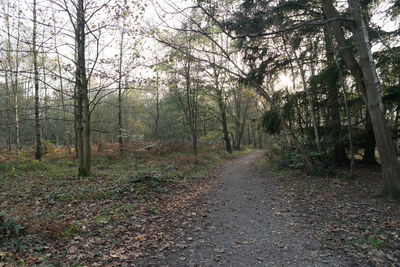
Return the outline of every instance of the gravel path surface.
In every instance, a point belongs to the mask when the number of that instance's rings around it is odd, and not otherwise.
[[[317,241],[312,239],[310,233],[295,231],[290,220],[281,216],[274,208],[275,202],[279,196],[273,182],[259,174],[255,168],[255,164],[262,155],[263,151],[254,151],[225,165],[217,178],[217,186],[200,201],[201,208],[207,215],[192,224],[177,240],[184,240],[186,245],[172,253],[164,260],[163,265],[170,266],[350,266],[342,258],[331,251],[321,249],[321,244]]]

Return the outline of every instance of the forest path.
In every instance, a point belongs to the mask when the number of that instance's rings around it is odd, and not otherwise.
[[[284,220],[274,208],[274,203],[279,196],[276,188],[271,180],[258,173],[254,166],[262,155],[263,151],[254,151],[230,162],[223,166],[221,172],[217,177],[217,186],[207,194],[203,196],[200,202],[204,211],[207,215],[187,228],[177,240],[182,240],[186,245],[170,254],[162,263],[167,266],[345,266],[344,261],[330,251],[322,250],[319,242],[311,238],[309,233],[303,232],[295,232],[289,220]]]

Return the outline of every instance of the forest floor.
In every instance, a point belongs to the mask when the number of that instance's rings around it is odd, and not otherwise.
[[[379,170],[362,168],[357,170],[357,180],[350,180],[339,174],[328,177],[312,177],[293,171],[278,171],[266,161],[262,151],[256,151],[235,157],[214,150],[202,152],[196,163],[188,152],[173,153],[168,149],[157,148],[150,152],[143,152],[135,157],[127,156],[123,158],[100,158],[93,177],[81,179],[72,174],[77,170],[73,162],[65,160],[52,164],[46,163],[20,163],[0,179],[0,210],[5,211],[8,217],[16,218],[16,225],[26,226],[24,234],[17,238],[10,238],[0,248],[0,266],[171,266],[400,266],[400,205],[380,197],[382,185]]]
[[[383,184],[381,172],[379,166],[367,166],[360,164],[356,166],[354,178],[349,178],[348,169],[337,169],[334,174],[321,177],[306,175],[300,171],[286,170],[279,170],[270,164],[268,157],[264,157],[258,164],[258,169],[265,174],[275,185],[280,193],[280,197],[275,203],[277,213],[284,221],[293,221],[292,227],[296,231],[309,232],[313,239],[317,240],[322,244],[321,248],[333,251],[338,255],[342,255],[350,266],[400,266],[400,202],[387,199],[383,197]]]
[[[126,154],[121,156],[117,145],[104,145],[102,149],[94,148],[93,175],[86,178],[76,177],[77,167],[73,155],[69,155],[64,148],[50,147],[47,155],[41,162],[33,160],[33,151],[21,151],[20,156],[2,154],[0,158],[0,215],[0,257],[0,266],[130,266],[142,263],[154,258],[162,259],[167,252],[176,245],[174,236],[171,231],[178,222],[191,220],[194,215],[187,210],[197,196],[208,190],[207,182],[210,178],[210,171],[220,164],[246,152],[242,151],[231,155],[219,147],[201,146],[197,159],[193,155],[191,148],[180,143],[164,143],[150,144],[152,148],[148,150],[148,144],[126,144]]]

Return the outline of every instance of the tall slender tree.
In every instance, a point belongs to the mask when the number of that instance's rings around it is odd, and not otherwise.
[[[37,38],[37,1],[33,0],[33,8],[32,6],[33,14],[33,21],[32,44],[33,63],[34,67],[34,76],[35,98],[35,142],[36,146],[35,157],[37,160],[41,160],[42,156],[41,130],[40,112],[39,83],[38,57]]]
[[[76,69],[75,76],[76,98],[77,108],[76,106],[77,121],[76,126],[78,156],[79,162],[78,176],[87,176],[91,174],[91,154],[90,131],[90,110],[89,103],[88,82],[86,70],[86,32],[85,9],[84,0],[77,0],[76,7],[76,22],[74,26],[76,50],[76,63],[75,61]]]
[[[122,22],[120,36],[119,52],[118,73],[118,139],[120,152],[122,153],[123,149],[123,132],[122,107],[122,96],[123,90],[122,85],[123,75],[122,71],[124,54],[124,45],[126,21],[126,17],[128,16],[127,9],[127,0],[124,0],[121,13],[122,18]]]

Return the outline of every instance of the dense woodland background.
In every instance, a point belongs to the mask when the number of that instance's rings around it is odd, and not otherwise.
[[[9,241],[20,234],[20,225],[27,225],[31,234],[69,237],[93,228],[79,221],[85,217],[97,227],[105,221],[104,226],[119,212],[124,216],[132,215],[135,209],[128,205],[135,194],[143,195],[143,206],[156,203],[148,200],[180,185],[179,181],[203,175],[218,163],[251,148],[265,149],[267,162],[263,169],[296,170],[299,180],[288,182],[290,190],[305,177],[318,177],[322,180],[308,180],[298,188],[312,188],[309,196],[306,189],[295,193],[310,205],[317,199],[340,189],[340,197],[369,191],[363,186],[349,187],[348,180],[373,176],[373,187],[390,199],[400,199],[400,165],[399,161],[400,113],[400,0],[295,0],[291,1],[217,0],[182,1],[166,0],[143,1],[129,0],[0,0],[0,6],[0,211],[0,242]],[[385,237],[396,224],[388,219],[378,227]],[[73,203],[78,200],[81,205],[71,219],[64,203]],[[332,191],[314,195],[315,181],[329,184],[326,188]],[[371,247],[387,243],[373,239],[351,241]],[[109,208],[118,202],[118,211],[98,215],[97,211]],[[35,237],[23,239],[32,247],[43,239]],[[385,261],[393,261],[399,254],[382,254]],[[342,183],[322,178],[327,177],[350,178]],[[7,247],[9,251],[21,247],[19,241]],[[393,232],[392,241],[398,245],[398,233]],[[32,258],[25,256],[17,256],[27,264]],[[383,220],[374,205],[373,215]],[[347,209],[343,206],[337,206],[338,212]],[[5,259],[8,254],[0,253],[0,259]],[[385,205],[385,214],[393,214]],[[370,238],[371,231],[361,235]],[[336,204],[325,199],[319,202]]]
[[[172,140],[192,143],[196,155],[198,142],[211,145],[225,141],[226,151],[239,150],[244,145],[273,147],[280,156],[280,165],[305,169],[310,172],[325,172],[340,164],[350,164],[352,174],[355,160],[368,164],[377,164],[379,156],[388,184],[386,190],[389,195],[398,196],[400,171],[397,155],[399,128],[399,94],[398,1],[259,1],[200,1],[193,3],[170,1],[153,2],[108,0],[104,1],[5,1],[1,1],[1,136],[2,152],[35,149],[35,158],[41,160],[49,144],[64,146],[79,159],[79,175],[90,175],[90,157],[93,146],[100,150],[105,144],[118,142],[122,153],[125,144],[142,141]]]
[[[352,174],[355,160],[368,164],[377,164],[376,142],[386,182],[388,194],[397,196],[400,189],[399,180],[400,169],[396,153],[399,133],[399,78],[398,23],[399,3],[395,1],[277,1],[273,2],[235,1],[186,3],[184,10],[174,1],[151,2],[119,1],[40,1],[24,2],[3,0],[2,4],[1,67],[1,142],[4,152],[13,151],[18,155],[21,150],[35,148],[35,158],[41,160],[48,144],[64,146],[79,159],[79,175],[90,175],[90,158],[92,147],[102,148],[104,144],[118,142],[122,153],[125,144],[140,141],[172,140],[192,143],[196,155],[198,143],[215,144],[225,141],[226,151],[239,150],[243,144],[259,147],[274,146],[281,155],[280,164],[290,167],[302,167],[311,172],[323,172],[342,164],[350,164]],[[149,14],[157,19],[148,19]]]
[[[2,109],[1,138],[3,149],[16,152],[36,146],[36,159],[46,153],[46,144],[64,145],[82,161],[79,168],[82,175],[90,174],[90,145],[119,142],[122,151],[124,143],[143,140],[171,140],[192,141],[195,154],[198,142],[213,144],[225,141],[227,151],[241,148],[242,144],[262,147],[265,143],[262,128],[273,137],[274,145],[287,154],[282,164],[301,164],[310,171],[348,163],[355,158],[367,164],[376,164],[374,128],[368,110],[366,91],[354,75],[363,68],[362,47],[358,47],[354,27],[347,25],[352,23],[352,4],[357,6],[371,42],[366,49],[372,52],[381,87],[376,89],[382,96],[382,113],[386,120],[392,146],[397,145],[399,117],[398,103],[399,85],[398,29],[397,25],[398,3],[389,1],[337,2],[333,8],[337,17],[329,18],[328,9],[331,2],[298,1],[282,2],[224,1],[217,5],[211,1],[201,1],[197,7],[193,2],[184,10],[172,1],[158,3],[126,1],[76,1],[35,1],[28,3],[17,1],[2,1],[1,79]],[[157,19],[149,22],[145,17],[149,9]],[[344,41],[337,39],[335,27],[341,32]],[[346,62],[346,48],[352,58]],[[349,66],[352,59],[359,66]],[[392,27],[383,28],[389,20]]]

